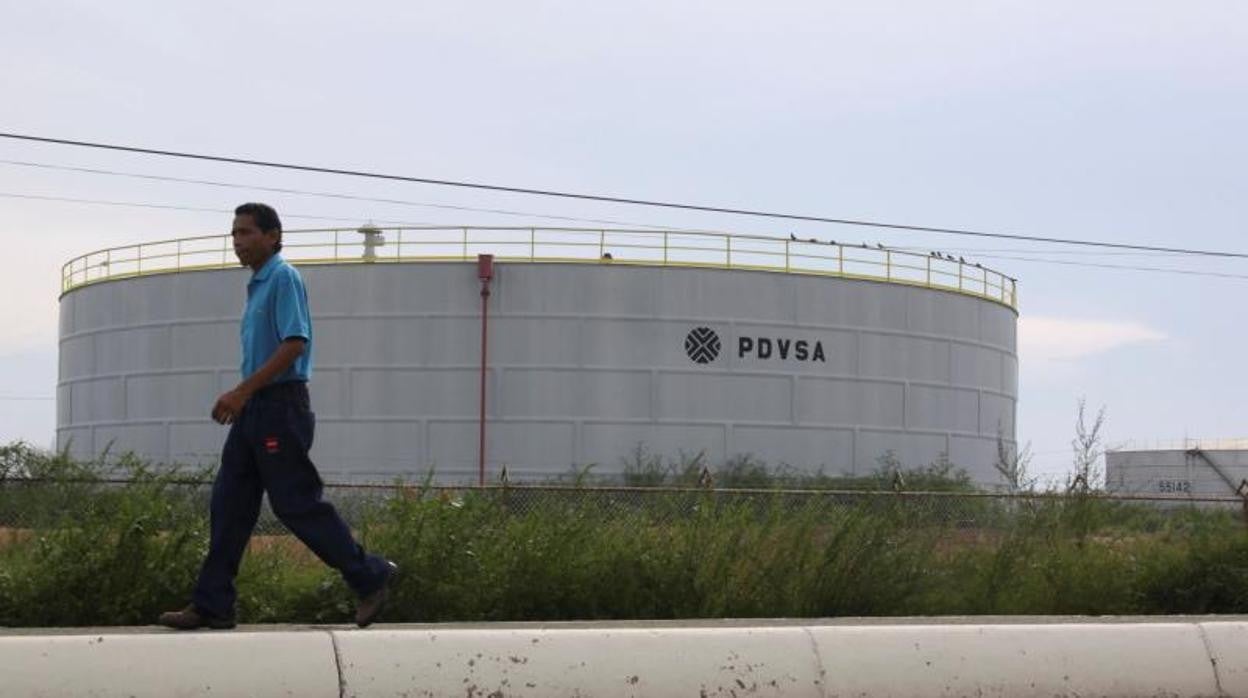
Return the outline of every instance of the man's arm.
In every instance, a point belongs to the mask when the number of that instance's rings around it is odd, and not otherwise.
[[[245,404],[256,391],[267,385],[277,376],[289,369],[306,348],[306,339],[299,337],[293,337],[283,341],[276,350],[265,362],[262,366],[233,389],[220,396],[212,409],[212,419],[221,424],[230,424],[234,422]]]

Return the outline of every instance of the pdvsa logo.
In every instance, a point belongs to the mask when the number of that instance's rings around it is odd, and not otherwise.
[[[714,330],[704,327],[698,327],[691,331],[685,339],[685,350],[691,360],[699,364],[707,364],[716,359],[721,349],[720,339]]]
[[[737,340],[737,358],[742,359],[811,362],[826,363],[826,355],[821,340],[795,339],[787,337],[739,336]],[[707,364],[716,360],[722,348],[720,337],[712,328],[698,327],[688,333],[684,344],[686,353],[693,362],[700,364]]]
[[[777,337],[758,337],[740,336],[738,340],[738,358],[751,358],[763,360],[774,359],[784,361],[791,360],[805,362],[826,362],[826,356],[820,340],[811,341]]]

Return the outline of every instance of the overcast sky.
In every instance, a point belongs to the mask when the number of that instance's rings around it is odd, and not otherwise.
[[[861,219],[1059,237],[1247,252],[1248,4],[1241,2],[795,2],[465,3],[61,2],[7,3],[0,13],[0,131],[446,178]],[[20,199],[12,194],[224,209],[246,199],[265,199],[285,213],[288,228],[326,223],[297,215],[460,224],[554,223],[546,219],[276,194],[37,168],[12,162],[70,166],[654,224],[907,245],[962,254],[1020,279],[1019,441],[1032,444],[1037,472],[1058,476],[1068,470],[1077,399],[1106,408],[1109,443],[1248,435],[1241,365],[1248,337],[1240,308],[1248,283],[1246,260],[1134,253],[587,204],[105,153],[0,140],[0,219],[8,268],[0,279],[0,443],[20,438],[45,447],[54,440],[59,267],[71,257],[102,247],[228,231],[229,214]],[[1180,269],[1197,275],[1083,265]]]

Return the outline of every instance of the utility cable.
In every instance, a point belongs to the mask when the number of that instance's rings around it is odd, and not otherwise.
[[[289,188],[253,185],[119,171],[115,170],[59,165],[18,160],[0,159],[0,164],[71,172],[200,185],[236,189],[258,191],[407,206],[432,208],[569,221],[650,228],[658,230],[677,230],[673,227],[606,219],[587,218],[502,209],[477,207],[364,196]]]
[[[4,192],[0,192],[0,197],[7,198],[66,203],[154,209],[233,214],[234,209],[212,208],[162,204],[50,196]],[[413,226],[438,225],[435,223],[407,221],[395,221],[360,218],[356,219],[293,213],[283,213],[281,217],[293,219],[320,220],[334,222],[343,222],[357,225],[363,220],[391,225],[409,225]]]
[[[599,223],[649,228],[659,230],[689,232],[691,230],[619,220],[587,218],[502,209],[497,209],[344,194],[329,192],[187,178],[18,160],[0,159],[0,164],[40,169],[178,183],[309,196],[345,200],[507,215],[535,217],[576,222]],[[1138,256],[1167,257],[1182,256],[1181,253],[1125,251],[1107,252],[1089,252],[1085,250],[1062,250],[1052,249],[949,247],[952,252],[965,254],[1006,253],[1037,253],[1061,255]],[[890,249],[927,254],[926,247],[897,246]],[[296,216],[291,214],[295,218],[334,220],[350,220],[307,215]],[[393,221],[373,220],[377,222],[403,225],[411,223]],[[216,212],[229,212],[222,209],[204,209]],[[718,232],[707,230],[695,230],[692,232]],[[86,204],[87,200],[69,200]]]
[[[1159,252],[1123,251],[1103,251],[1097,252],[1080,249],[1071,250],[1067,249],[1045,248],[1032,247],[993,248],[956,246],[947,248],[942,247],[939,251],[946,254],[953,253],[971,255],[981,255],[997,253],[1097,256],[1171,258],[1185,256],[1179,253]],[[929,247],[907,245],[891,247],[891,249],[922,254],[929,254]]]
[[[722,214],[867,227],[929,233],[1054,243],[1070,245],[1151,251],[1215,257],[1248,258],[1247,253],[1130,244],[989,232],[964,229],[903,224],[692,204],[501,185],[420,177],[212,155],[0,132],[0,138],[122,152],[317,173],[509,193]]]
[[[1195,276],[1236,279],[1248,279],[1247,275],[1158,267],[1133,266],[1045,259],[1026,257],[988,254],[978,256],[984,259],[994,259],[1058,265],[1091,267],[1135,271],[1159,272]],[[232,209],[219,209],[194,207],[175,205],[73,198],[34,195],[0,192],[0,198],[12,198],[56,202],[190,211],[195,212],[232,213]],[[358,219],[337,218],[299,214],[282,214],[292,219],[303,219],[358,222]],[[439,225],[432,223],[414,223],[398,221],[389,221],[373,219],[371,222],[398,225]],[[911,252],[913,248],[892,247],[888,249],[906,252]]]
[[[1041,259],[1025,257],[994,255],[979,255],[980,258],[988,259],[1018,261],[1036,263],[1123,270],[1168,273],[1204,277],[1234,279],[1248,279],[1248,275],[1194,270],[1176,269],[1171,268],[1122,265],[1064,260]]]
[[[50,170],[199,185],[356,201],[496,214],[542,218],[558,220],[652,228],[658,230],[690,232],[690,230],[650,224],[607,219],[586,218],[503,209],[486,208],[355,195],[281,187],[276,187],[187,178],[18,160],[0,159],[0,164]],[[1148,256],[1183,256],[1179,253],[1169,252],[1165,253],[1130,251],[1104,252],[1088,252],[1084,250],[1042,250],[1021,248],[994,248],[954,247],[952,252],[973,254],[992,253],[1038,253],[1060,255]],[[890,249],[927,254],[926,247],[898,246]],[[719,232],[708,230],[695,230],[692,232]],[[300,216],[316,220],[317,216]],[[387,223],[392,221],[373,221]]]

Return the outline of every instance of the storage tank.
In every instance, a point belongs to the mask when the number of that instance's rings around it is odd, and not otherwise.
[[[1248,439],[1184,439],[1180,441],[1135,446],[1126,445],[1107,451],[1105,455],[1106,490],[1113,493],[1169,496],[1193,498],[1224,497],[1242,497],[1248,494]]]
[[[488,480],[506,467],[512,481],[549,478],[592,463],[596,475],[618,475],[638,447],[670,461],[701,452],[712,465],[745,453],[774,467],[831,474],[873,473],[883,457],[912,468],[948,459],[982,483],[995,483],[998,438],[1014,448],[1017,393],[1015,281],[976,264],[882,247],[694,232],[520,228],[370,228],[285,232],[283,253],[305,276],[314,322],[315,364],[311,386],[318,427],[312,456],[327,479],[378,480],[420,476],[432,468],[441,482],[477,479],[483,324],[488,323],[485,460]],[[58,442],[78,456],[131,451],[159,463],[215,463],[226,432],[208,417],[214,398],[240,381],[238,326],[249,271],[238,267],[226,234],[103,250],[79,257],[64,266],[59,331]],[[477,256],[494,254],[495,271],[484,319]]]

